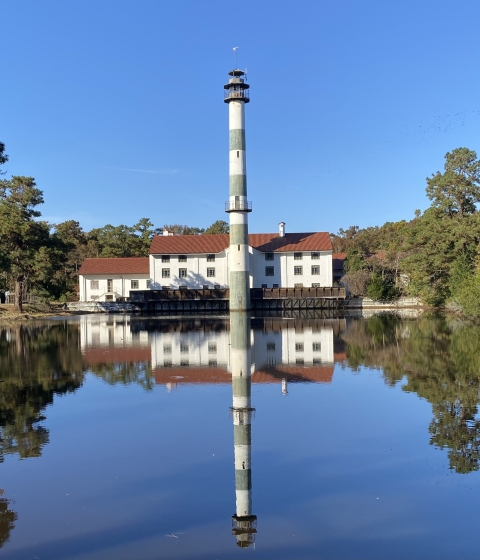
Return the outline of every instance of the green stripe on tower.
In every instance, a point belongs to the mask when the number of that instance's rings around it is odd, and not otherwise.
[[[230,272],[230,311],[240,310],[243,311],[250,309],[250,292],[249,275],[248,271],[237,271],[233,272]]]
[[[250,375],[250,372],[243,372],[243,376],[241,377],[236,376],[232,376],[232,385],[233,395],[236,397],[247,397],[251,396],[251,389],[249,379],[246,377]]]
[[[236,490],[251,490],[252,486],[251,479],[251,469],[246,469],[244,470],[235,470],[235,479],[236,483],[235,486]]]
[[[234,129],[230,131],[230,140],[229,144],[230,146],[230,150],[245,150],[245,131],[242,129]]]
[[[232,224],[230,227],[230,245],[248,245],[248,224]]]
[[[251,445],[251,424],[245,425],[234,425],[234,445]]]
[[[246,175],[242,174],[237,174],[235,175],[230,175],[230,196],[247,196],[247,186]]]

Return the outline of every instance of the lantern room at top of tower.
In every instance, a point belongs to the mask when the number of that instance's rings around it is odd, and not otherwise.
[[[224,93],[224,102],[228,103],[231,101],[243,101],[246,103],[250,102],[249,96],[249,84],[246,84],[244,78],[245,72],[237,69],[236,69],[229,72],[229,76],[231,76],[228,83],[224,85],[225,92]]]

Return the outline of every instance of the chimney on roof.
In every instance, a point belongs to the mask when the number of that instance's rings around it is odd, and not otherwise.
[[[281,237],[285,237],[285,222],[279,222],[279,236]]]
[[[165,236],[173,236],[174,234],[173,232],[169,232],[167,229],[163,229],[163,231],[162,235]]]

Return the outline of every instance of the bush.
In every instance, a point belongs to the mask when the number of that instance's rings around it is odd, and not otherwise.
[[[455,298],[462,307],[463,312],[468,316],[476,318],[480,318],[480,270],[477,270],[476,274],[465,279],[457,290]]]
[[[398,291],[393,282],[390,278],[383,278],[378,274],[374,274],[370,282],[367,287],[366,292],[368,297],[375,301],[382,300],[390,300],[395,299],[398,295]]]

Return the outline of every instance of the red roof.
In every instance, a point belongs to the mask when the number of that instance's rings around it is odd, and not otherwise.
[[[127,363],[150,362],[151,358],[151,350],[150,346],[127,346],[123,347],[113,346],[106,346],[104,347],[88,347],[84,350],[83,354],[86,361],[89,365],[98,364]]]
[[[128,257],[126,258],[86,258],[80,268],[78,273],[81,275],[92,274],[90,275],[101,274],[149,274],[149,261],[148,257]]]
[[[320,251],[332,251],[332,246],[330,236],[328,232],[314,232],[312,233],[287,233],[284,237],[280,237],[278,233],[274,234],[249,234],[249,242],[250,246],[261,252]],[[213,234],[211,235],[155,236],[152,241],[149,254],[186,254],[219,253],[229,247],[229,234]]]
[[[267,366],[258,371],[254,372],[251,377],[252,383],[275,383],[285,379],[289,382],[308,382],[331,383],[333,377],[334,369],[334,365],[326,365],[317,367],[287,366],[281,366],[272,368]],[[157,384],[177,383],[178,384],[229,384],[233,381],[231,373],[221,367],[216,368],[208,367],[172,367],[170,368],[158,368],[153,371],[154,376]]]

